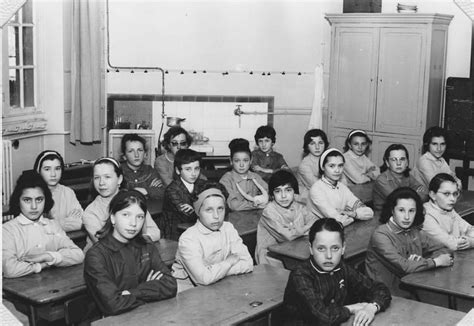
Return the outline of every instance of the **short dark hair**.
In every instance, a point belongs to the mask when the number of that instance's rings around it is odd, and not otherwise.
[[[380,223],[387,223],[393,214],[393,210],[397,204],[399,199],[413,199],[416,204],[416,212],[414,221],[412,226],[419,226],[423,224],[424,220],[424,210],[423,203],[420,197],[417,192],[409,187],[401,187],[396,189],[391,193],[387,197],[386,202],[384,203],[380,218]]]
[[[235,153],[241,152],[245,152],[249,154],[250,158],[251,157],[251,153],[248,140],[241,138],[236,138],[231,140],[228,146],[230,150],[230,158],[232,159]]]
[[[20,198],[22,195],[24,190],[30,188],[38,188],[42,189],[45,199],[45,204],[43,213],[46,218],[48,214],[54,205],[54,200],[53,200],[51,192],[43,178],[35,171],[31,170],[27,170],[22,173],[18,179],[15,187],[11,196],[9,204],[10,213],[16,216],[21,213],[20,204]]]
[[[121,190],[114,196],[109,205],[109,209],[108,210],[109,216],[104,226],[101,230],[97,231],[96,235],[99,239],[103,238],[108,234],[113,231],[114,226],[112,224],[110,216],[117,213],[117,212],[129,207],[133,204],[137,204],[141,208],[145,214],[145,218],[148,211],[147,208],[146,199],[144,195],[138,191],[134,190]],[[143,234],[141,231],[136,237],[144,243],[148,242],[148,240],[142,236]]]
[[[171,151],[171,140],[175,137],[181,134],[184,134],[186,139],[187,144],[189,147],[192,143],[193,139],[185,129],[181,127],[171,127],[164,135],[162,144],[167,151]]]
[[[309,231],[309,239],[310,245],[312,245],[314,241],[316,234],[316,233],[320,232],[324,230],[332,232],[338,232],[340,235],[342,241],[344,244],[344,232],[343,225],[339,222],[336,220],[332,218],[323,218],[316,220],[311,227]]]
[[[356,137],[363,137],[367,140],[366,141],[368,144],[365,155],[368,152],[372,143],[372,141],[369,137],[364,131],[358,130],[352,130],[348,135],[345,141],[345,144],[343,149],[345,153],[346,152],[350,149],[350,144],[353,138]]]
[[[340,154],[342,153],[338,151],[340,150],[331,149],[331,152],[330,152],[325,156],[323,161],[319,163],[319,173],[321,176],[325,173],[324,172],[322,168],[327,162],[329,157],[342,157],[344,163],[345,163],[345,159],[344,155]]]
[[[269,194],[273,199],[273,193],[275,189],[275,188],[289,184],[293,189],[295,193],[295,194],[299,194],[299,188],[297,180],[295,176],[290,172],[286,170],[278,170],[271,175],[268,186],[269,186]]]
[[[325,149],[327,149],[329,145],[328,137],[324,131],[320,129],[312,129],[308,131],[307,131],[304,136],[304,142],[303,146],[304,154],[305,156],[309,154],[309,151],[308,146],[312,141],[312,137],[321,137],[325,145]]]
[[[147,147],[146,140],[142,137],[135,133],[130,133],[132,134],[126,134],[122,137],[121,142],[121,148],[122,154],[125,154],[126,150],[126,144],[128,141],[133,142],[138,142],[142,143],[144,150],[147,151]]]
[[[439,189],[443,182],[451,182],[457,185],[457,183],[455,179],[452,175],[445,173],[439,173],[432,178],[429,184],[429,191],[432,191],[436,193]]]
[[[258,140],[265,137],[271,139],[274,144],[276,141],[276,133],[275,129],[272,126],[266,125],[262,126],[260,126],[256,131],[254,138],[256,143],[258,144]]]
[[[433,126],[426,130],[423,136],[423,147],[422,149],[423,153],[427,152],[429,149],[429,145],[434,137],[443,137],[446,143],[448,140],[448,135],[447,130],[443,128],[438,126]]]
[[[176,152],[174,160],[174,168],[176,169],[177,168],[180,172],[183,164],[188,164],[197,161],[199,162],[199,165],[201,165],[201,154],[193,150],[189,149],[181,149]]]
[[[405,177],[409,177],[410,168],[408,167],[409,163],[409,154],[407,148],[402,144],[392,144],[387,147],[387,148],[384,153],[383,159],[383,163],[380,168],[381,173],[382,172],[386,172],[384,171],[388,170],[388,166],[385,162],[389,160],[391,150],[392,151],[398,150],[402,150],[405,152],[406,156],[408,162],[407,167],[403,174]]]
[[[51,160],[58,159],[60,163],[61,167],[61,170],[64,171],[64,161],[62,157],[57,151],[49,150],[45,150],[40,153],[36,158],[33,169],[34,170],[39,173],[42,167],[43,162],[47,160]]]

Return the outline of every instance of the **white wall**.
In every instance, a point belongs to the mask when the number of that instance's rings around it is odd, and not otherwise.
[[[325,12],[342,12],[342,0],[303,2],[283,1],[275,2],[251,1],[233,2],[226,1],[190,2],[172,2],[156,1],[138,6],[129,1],[111,1],[111,15],[118,15],[111,18],[111,60],[113,65],[146,65],[159,66],[169,70],[165,80],[167,94],[275,96],[275,109],[311,109],[314,86],[313,71],[317,64],[324,63],[327,72],[329,53],[330,27],[324,17]],[[309,116],[275,116],[278,149],[282,152],[290,165],[297,165],[300,160],[302,140],[309,120]],[[161,92],[160,73],[132,73],[122,72],[109,72],[107,77],[108,93],[136,93],[155,94]],[[273,73],[269,77],[259,74],[237,73],[243,71],[269,71],[302,72],[302,75]],[[195,75],[190,71],[180,74],[181,69],[199,70]],[[190,36],[195,26],[197,37]],[[230,71],[229,75],[222,76],[221,71]],[[156,24],[161,27],[149,29]],[[211,69],[220,73],[209,73]],[[203,74],[204,68],[209,72]],[[137,29],[144,32],[138,34]]]
[[[111,61],[113,65],[142,65],[159,66],[170,71],[165,76],[166,94],[275,96],[275,109],[311,109],[314,87],[313,69],[323,62],[325,87],[327,93],[330,50],[330,27],[323,14],[342,12],[342,0],[286,1],[219,1],[179,2],[157,1],[136,3],[128,0],[111,0],[110,10],[111,14]],[[437,12],[455,15],[450,27],[448,50],[447,76],[468,77],[470,57],[471,23],[451,0],[418,1],[419,12]],[[299,164],[303,137],[309,120],[309,116],[275,116],[274,125],[277,131],[277,145],[291,166]],[[157,73],[131,73],[122,71],[118,73],[112,71],[107,75],[108,93],[161,94],[161,75]],[[289,71],[303,71],[303,76],[274,74],[267,76],[237,72],[250,70]],[[383,0],[382,12],[396,12],[397,0]],[[218,73],[202,74],[202,70],[230,71],[229,76]],[[326,111],[326,104],[323,104],[323,115]],[[196,68],[197,74],[191,73]]]

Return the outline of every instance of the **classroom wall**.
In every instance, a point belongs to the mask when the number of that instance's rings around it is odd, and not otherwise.
[[[146,7],[133,6],[129,3],[120,2],[120,10],[113,11],[116,16],[120,12],[126,12],[130,18],[122,17],[124,24],[117,24],[117,16],[110,31],[112,43],[111,60],[113,65],[157,65],[169,70],[165,77],[166,94],[275,96],[275,110],[284,109],[293,110],[302,109],[309,113],[305,116],[275,116],[274,121],[277,132],[277,147],[284,155],[290,165],[295,166],[300,162],[302,139],[307,128],[314,90],[314,68],[323,62],[327,72],[329,52],[330,26],[324,18],[324,13],[342,11],[342,1],[327,1],[297,2],[284,1],[280,2],[188,2],[166,3],[167,10],[160,11],[161,2],[154,2]],[[208,44],[210,48],[193,52],[189,55],[184,55],[179,52],[189,50],[181,48],[180,31],[169,28],[164,32],[155,29],[153,42],[137,35],[126,47],[118,43],[131,33],[133,12],[142,16],[137,20],[153,26],[153,21],[168,21],[170,9],[172,14],[181,13],[192,18],[205,12],[209,19],[197,22],[199,31],[210,30],[209,39],[198,39],[199,43]],[[108,93],[156,94],[161,92],[161,75],[157,73],[136,73],[111,71],[107,76]],[[269,76],[260,74],[237,73],[243,71],[257,70],[270,71],[302,72],[302,75],[273,73]],[[216,73],[180,73],[181,69],[232,71],[227,75]],[[171,53],[170,55],[161,60],[153,60],[161,56],[160,52]],[[231,5],[232,16],[221,17],[221,12],[228,12]],[[239,46],[228,41],[235,39]],[[216,46],[220,47],[219,51],[213,51]],[[152,53],[144,53],[146,48]]]
[[[330,48],[330,25],[324,18],[325,13],[342,12],[342,0],[313,1],[241,2],[215,1],[194,3],[182,1],[175,3],[156,1],[136,6],[127,1],[111,0],[111,61],[113,65],[125,66],[144,65],[159,66],[170,71],[165,76],[165,93],[170,94],[275,96],[275,109],[304,110],[308,115],[298,116],[293,115],[275,116],[274,125],[277,131],[277,146],[291,166],[296,166],[301,158],[302,139],[309,123],[309,114],[312,105],[315,81],[312,73],[318,64],[324,64],[324,87],[327,95]],[[431,0],[418,3],[419,12],[437,12],[455,15],[449,33],[447,76],[469,77],[471,22],[451,0]],[[107,75],[108,93],[156,94],[161,92],[161,73],[116,72],[112,70]],[[237,72],[254,69],[282,71],[304,71],[302,76],[274,74],[267,76]],[[395,12],[398,1],[383,0],[382,12]],[[213,68],[217,71],[231,70],[230,74],[212,73],[202,74],[200,70]],[[187,39],[192,36],[187,31],[191,24],[196,24],[195,42]],[[184,28],[174,28],[171,19],[175,17]],[[222,12],[228,12],[229,6],[233,6],[233,15],[222,17]],[[196,20],[204,11],[209,20]],[[155,22],[162,22],[164,26],[155,30],[144,26],[163,26]],[[327,111],[327,99],[323,105],[323,116]],[[198,37],[202,31],[209,31],[206,37]],[[237,35],[232,23],[239,26]]]

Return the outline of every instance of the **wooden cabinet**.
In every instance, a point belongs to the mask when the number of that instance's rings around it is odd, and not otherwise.
[[[346,136],[351,129],[363,129],[371,135],[373,140],[372,159],[379,164],[386,146],[392,143],[402,142],[409,147],[411,166],[420,155],[422,135],[426,129],[440,123],[443,110],[447,33],[452,16],[437,14],[327,14],[326,18],[332,26],[331,54],[328,109],[328,135],[333,146],[340,147],[341,138]]]

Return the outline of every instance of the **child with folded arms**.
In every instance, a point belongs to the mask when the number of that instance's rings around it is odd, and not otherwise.
[[[308,234],[309,229],[316,219],[306,211],[306,207],[302,204],[295,201],[295,194],[299,194],[299,189],[297,181],[295,177],[291,172],[285,170],[281,170],[274,173],[269,180],[269,192],[271,195],[271,200],[263,212],[257,227],[257,242],[256,246],[255,257],[257,264],[268,264],[276,266],[283,267],[281,262],[268,256],[268,247],[281,242],[289,241]]]
[[[147,148],[145,139],[137,134],[126,134],[122,137],[121,144],[121,149],[125,160],[121,165],[124,178],[127,184],[128,189],[134,189],[144,194],[147,198],[160,199],[163,197],[164,189],[162,182],[157,171],[152,167],[144,163],[145,157],[148,150]]]
[[[232,167],[232,171],[226,172],[221,178],[219,182],[224,185],[229,195],[227,202],[231,211],[239,211],[263,208],[268,204],[268,188],[267,184],[257,173],[250,171],[251,154],[248,141],[242,138],[238,138],[233,140],[229,143],[230,153],[230,160]]]
[[[57,151],[48,150],[40,153],[37,157],[33,169],[41,175],[47,184],[52,194],[54,202],[54,205],[49,213],[49,217],[58,221],[65,232],[74,231],[78,230],[82,228],[82,222],[83,210],[73,190],[70,188],[59,183],[61,179],[64,168],[64,161],[62,157]]]
[[[349,133],[345,142],[345,151],[344,156],[345,160],[344,169],[344,174],[348,184],[363,184],[368,183],[376,179],[380,173],[379,169],[366,155],[369,150],[372,142],[365,131],[357,129]]]
[[[425,220],[423,224],[423,230],[433,238],[439,241],[451,250],[464,250],[474,247],[474,227],[461,217],[454,209],[454,207],[460,195],[460,192],[455,178],[449,174],[445,173],[440,173],[433,177],[429,185],[429,194],[430,200],[424,204],[425,212]]]
[[[198,218],[193,208],[192,204],[195,193],[195,189],[206,182],[199,178],[200,174],[201,155],[190,149],[181,149],[176,153],[174,161],[175,171],[177,177],[166,187],[163,206],[163,213],[161,217],[163,221],[161,226],[162,237],[177,240],[178,236],[177,225],[180,223],[190,223],[194,224]]]
[[[199,218],[194,225],[186,230],[180,237],[175,262],[173,266],[173,274],[178,280],[178,292],[197,285],[209,285],[229,275],[248,273],[253,270],[253,260],[237,231],[231,223],[224,221],[226,202],[222,185],[214,183],[208,183],[198,190],[193,206],[194,210]]]
[[[3,276],[7,278],[15,278],[39,272],[52,266],[64,267],[82,263],[84,256],[82,250],[69,239],[64,231],[56,220],[45,217],[54,204],[50,190],[41,176],[33,171],[27,171],[20,176],[10,199],[10,210],[16,217],[2,225],[2,260]]]
[[[252,151],[252,155],[251,170],[259,174],[266,182],[268,182],[272,174],[278,170],[289,167],[281,154],[273,150],[273,147],[276,141],[276,132],[274,128],[270,126],[260,126],[257,130],[254,137],[258,148]]]
[[[374,214],[371,208],[367,206],[351,192],[347,186],[340,181],[342,177],[344,168],[344,156],[339,150],[332,148],[323,152],[320,159],[319,164],[320,172],[322,176],[311,188],[307,205],[309,211],[318,218],[330,217],[335,219],[346,226],[352,223],[356,220],[367,220],[372,218]]]
[[[101,311],[106,315],[116,315],[135,308],[148,302],[163,300],[176,296],[177,285],[175,278],[171,276],[170,271],[162,261],[160,254],[151,240],[144,236],[144,231],[147,208],[145,196],[136,190],[122,190],[111,200],[109,210],[109,217],[103,228],[98,233],[99,241],[87,252],[84,267],[84,278],[89,291]]]
[[[285,320],[284,325],[338,325],[349,319],[351,315],[355,315],[353,325],[362,326],[369,325],[374,319],[377,313],[384,310],[389,306],[391,299],[390,292],[383,283],[374,281],[343,262],[342,257],[345,250],[344,233],[343,226],[333,218],[324,218],[316,221],[312,226],[309,232],[310,258],[290,273],[284,296],[283,312]]]
[[[444,266],[449,266],[453,265],[453,259],[441,243],[428,236],[425,232],[421,231],[424,220],[423,204],[418,194],[412,189],[408,187],[401,187],[392,192],[388,197],[379,220],[383,224],[376,228],[369,243],[365,262],[367,275],[375,280],[385,283],[394,295],[411,298],[411,294],[400,287],[400,279],[407,274]]]
[[[404,145],[400,144],[393,144],[388,147],[384,153],[383,162],[384,162],[380,169],[382,173],[376,178],[373,189],[373,196],[374,210],[381,211],[387,196],[396,189],[400,187],[410,187],[418,193],[423,201],[427,201],[427,190],[410,172],[408,151]]]

